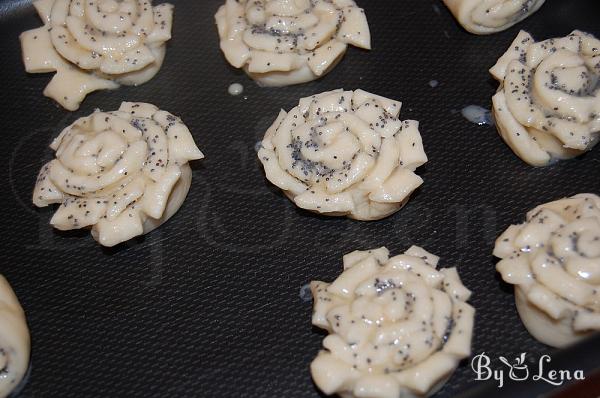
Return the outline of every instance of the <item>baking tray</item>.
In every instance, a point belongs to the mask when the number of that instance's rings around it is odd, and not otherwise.
[[[582,192],[600,193],[600,150],[545,168],[531,168],[516,157],[501,140],[493,127],[473,125],[461,117],[460,109],[471,104],[489,107],[496,87],[487,72],[522,27],[539,39],[564,35],[577,28],[600,36],[600,3],[595,0],[549,0],[537,14],[507,31],[491,36],[474,36],[462,30],[439,0],[362,0],[372,30],[373,51],[351,50],[332,73],[313,83],[283,88],[259,88],[241,72],[228,66],[220,52],[213,17],[222,0],[176,0],[173,34],[162,71],[146,85],[91,94],[76,113],[66,112],[41,94],[52,75],[28,75],[23,71],[18,34],[41,25],[29,1],[13,0],[0,2],[1,72],[3,89],[0,97],[2,198],[0,270],[12,284],[26,312],[32,336],[32,370],[21,397],[164,396],[319,397],[307,367],[320,348],[324,334],[311,326],[311,304],[298,293],[311,280],[331,281],[342,271],[341,256],[349,251],[385,245],[395,254],[415,243],[442,257],[442,266],[457,266],[464,283],[474,292],[471,301],[477,311],[472,352],[512,358],[525,351],[532,360],[553,350],[535,341],[524,328],[516,312],[511,288],[499,280],[492,255],[493,241],[509,224],[523,221],[526,211],[541,203]],[[187,200],[176,216],[154,233],[110,249],[101,248],[86,232],[57,232],[47,225],[54,209],[34,209],[30,197],[39,167],[53,155],[47,144],[64,127],[97,108],[115,110],[122,100],[151,102],[183,118],[207,158],[194,164],[193,183]],[[325,218],[298,209],[266,182],[254,148],[281,108],[291,109],[301,97],[341,87],[348,89],[360,88],[404,102],[402,118],[419,120],[429,162],[418,171],[426,182],[402,211],[379,222],[359,222],[341,218]],[[466,360],[436,397],[451,397],[479,385]],[[244,94],[235,98],[226,92],[232,82],[244,84]],[[586,350],[597,366],[599,343]]]

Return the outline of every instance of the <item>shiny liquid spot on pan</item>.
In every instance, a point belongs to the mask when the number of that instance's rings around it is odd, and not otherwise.
[[[310,283],[307,283],[301,287],[299,293],[300,299],[304,302],[311,302],[312,300],[312,293],[310,287]]]
[[[493,126],[495,123],[491,111],[487,109],[477,105],[471,105],[464,107],[461,111],[462,116],[469,121],[476,124],[481,125],[486,125]]]
[[[243,93],[244,89],[243,85],[242,85],[238,83],[232,83],[228,88],[228,93],[233,96],[237,96]]]

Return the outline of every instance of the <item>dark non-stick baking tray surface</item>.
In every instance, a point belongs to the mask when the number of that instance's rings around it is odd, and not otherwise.
[[[576,159],[536,170],[518,159],[501,140],[493,127],[473,125],[461,117],[460,109],[471,104],[489,107],[496,86],[486,71],[507,48],[521,27],[540,39],[562,36],[577,28],[600,36],[598,0],[548,0],[539,12],[510,30],[490,36],[475,36],[462,31],[440,0],[362,0],[373,36],[373,51],[350,49],[338,67],[318,82],[283,88],[261,88],[227,64],[220,52],[213,17],[222,0],[171,0],[176,5],[173,34],[162,71],[146,85],[90,94],[77,112],[66,112],[41,94],[52,75],[27,75],[22,65],[18,33],[41,25],[29,1],[14,0],[0,2],[1,72],[1,234],[0,271],[11,282],[27,314],[32,337],[31,375],[21,397],[161,396],[212,396],[319,397],[311,379],[308,365],[318,351],[324,334],[310,326],[311,303],[300,298],[301,287],[313,279],[331,281],[342,271],[341,257],[346,252],[385,245],[395,254],[415,243],[442,257],[442,266],[457,266],[464,283],[474,292],[471,301],[477,311],[472,352],[512,358],[525,350],[533,359],[552,350],[536,341],[526,332],[515,310],[511,288],[500,281],[491,252],[495,238],[510,224],[522,221],[526,212],[538,204],[582,192],[600,193],[600,148]],[[111,249],[102,248],[85,232],[58,233],[48,225],[53,209],[34,209],[30,199],[38,169],[53,155],[47,144],[64,127],[97,108],[114,111],[122,100],[150,102],[183,118],[207,159],[195,163],[190,196],[176,216],[154,233]],[[291,109],[301,97],[341,87],[348,89],[360,88],[404,102],[402,118],[419,120],[429,162],[418,171],[426,182],[405,208],[393,216],[378,222],[358,222],[343,218],[323,218],[298,209],[266,182],[254,148],[281,108]],[[477,385],[467,360],[437,396],[449,397]],[[246,87],[243,96],[229,96],[227,87],[237,81]]]

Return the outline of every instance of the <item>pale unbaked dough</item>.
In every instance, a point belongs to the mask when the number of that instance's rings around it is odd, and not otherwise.
[[[152,7],[150,0],[38,0],[33,3],[45,26],[24,32],[20,37],[26,72],[35,73],[57,72],[43,93],[69,110],[76,110],[87,94],[96,90],[117,88],[119,84],[138,85],[150,80],[160,69],[166,52],[166,43],[171,37],[173,6],[167,3]]]
[[[323,340],[323,348],[311,365],[311,372],[316,385],[326,394],[338,394],[344,397],[368,397],[372,398],[423,397],[433,394],[447,381],[462,359],[470,355],[475,309],[466,303],[471,293],[460,281],[456,268],[435,269],[440,258],[415,245],[402,254],[390,258],[388,250],[384,247],[367,251],[355,251],[343,257],[344,272],[332,284],[316,281],[311,283],[314,303],[313,324],[328,331],[329,335]]]
[[[498,130],[503,139],[521,159],[533,166],[545,166],[556,160],[571,158],[591,149],[598,142],[600,135],[600,41],[588,34],[576,31],[565,37],[535,42],[529,33],[521,31],[506,52],[490,70],[491,74],[500,82],[500,86],[493,98],[493,112]]]
[[[30,339],[29,330],[26,321],[24,312],[19,302],[7,280],[0,274],[0,398],[8,396],[20,383],[23,379],[27,371],[29,365],[30,349]]]
[[[518,312],[530,333],[541,342],[556,347],[563,347],[585,337],[595,331],[600,331],[600,197],[593,194],[580,194],[572,197],[541,205],[529,212],[525,223],[511,226],[497,239],[493,255],[502,259],[496,266],[505,281],[514,285]]]
[[[330,71],[343,56],[349,44],[366,49],[371,49],[370,31],[364,11],[356,6],[353,0],[228,0],[219,9],[215,16],[220,40],[220,46],[228,62],[236,68],[244,68],[247,74],[263,86],[280,86],[303,83],[316,79]]]
[[[288,112],[282,110],[272,126],[267,130],[258,155],[264,167],[267,179],[280,188],[299,207],[332,216],[345,216],[361,220],[374,220],[383,218],[399,210],[408,200],[411,194],[424,181],[414,173],[416,168],[427,162],[417,121],[411,120],[401,121],[398,117],[402,103],[359,90],[345,91],[340,89],[301,99],[299,105]]]
[[[103,246],[111,246],[149,232],[170,218],[179,208],[187,195],[191,181],[191,171],[188,161],[203,158],[203,154],[197,147],[190,132],[180,119],[150,104],[123,102],[117,112],[95,112],[90,116],[81,118],[61,132],[51,145],[56,152],[56,158],[45,165],[39,173],[33,195],[33,203],[40,208],[57,202],[61,204],[51,220],[51,224],[57,229],[66,230],[91,227],[94,238]]]
[[[545,0],[443,0],[460,24],[468,31],[475,34],[489,34],[498,32],[507,29],[526,18],[538,10],[544,4]]]

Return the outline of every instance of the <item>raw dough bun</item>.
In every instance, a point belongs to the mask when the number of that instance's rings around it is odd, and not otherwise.
[[[364,11],[356,6],[354,0],[297,0],[293,1],[281,0],[228,0],[219,9],[215,16],[220,40],[220,46],[228,62],[236,68],[243,68],[249,76],[263,86],[283,86],[302,83],[314,80],[329,72],[343,57],[349,44],[366,49],[371,49],[369,28]]]
[[[138,85],[147,82],[159,71],[165,56],[167,42],[171,37],[173,6],[169,4],[161,4],[152,8],[150,0],[85,0],[38,0],[33,3],[45,26],[24,32],[20,37],[26,71],[32,73],[46,73],[56,71],[55,75],[44,91],[45,95],[52,98],[68,110],[76,110],[87,94],[100,89],[113,89],[122,85]]]
[[[529,212],[525,223],[511,226],[497,239],[493,255],[502,259],[496,266],[505,282],[515,285],[516,304],[520,317],[531,334],[540,341],[553,347],[564,347],[600,330],[600,197],[592,194],[582,194],[541,205]]]
[[[301,208],[331,216],[346,216],[360,220],[377,220],[390,215],[402,208],[412,193],[424,181],[415,173],[415,169],[427,162],[417,121],[411,120],[401,121],[398,117],[402,103],[359,90],[347,91],[340,89],[301,99],[299,105],[288,112],[282,110],[272,126],[267,130],[258,155],[269,181],[283,190],[290,199]]]
[[[311,285],[314,303],[312,324],[330,332],[323,342],[323,348],[311,365],[312,377],[318,387],[326,394],[338,394],[344,397],[399,398],[425,397],[434,394],[450,377],[461,360],[470,356],[475,309],[466,303],[471,293],[460,281],[456,268],[435,269],[440,258],[415,245],[403,254],[389,258],[389,251],[384,247],[367,251],[355,251],[344,256],[344,272],[332,283],[313,281]]]
[[[507,29],[534,13],[544,4],[545,0],[444,0],[444,2],[453,14],[463,28],[472,33],[481,35],[499,32]]]
[[[124,102],[117,112],[95,112],[90,116],[81,118],[63,131],[51,146],[56,152],[56,158],[45,165],[39,174],[33,195],[33,203],[40,208],[57,202],[61,204],[50,223],[59,230],[66,230],[90,227],[94,238],[103,246],[112,246],[151,231],[170,218],[179,208],[187,195],[191,182],[191,171],[188,161],[203,158],[203,154],[197,147],[190,132],[180,119],[150,104]]]
[[[550,39],[536,43],[528,32],[521,31],[508,50],[489,71],[500,82],[500,86],[493,98],[493,113],[499,133],[504,140],[521,159],[533,166],[546,166],[557,160],[572,158],[592,149],[600,137],[600,47],[600,41],[588,34],[576,31],[563,38]]]
[[[24,312],[17,298],[7,280],[0,274],[0,398],[8,396],[15,388],[17,388],[25,376],[29,365],[30,351],[30,339],[29,330],[26,321]]]

